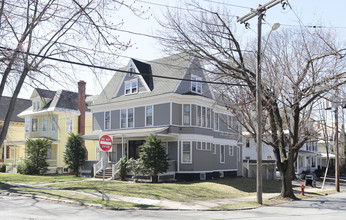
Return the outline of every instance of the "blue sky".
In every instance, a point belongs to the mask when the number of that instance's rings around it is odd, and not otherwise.
[[[267,11],[265,19],[268,24],[263,24],[263,36],[271,29],[269,24],[280,23],[283,28],[295,27],[300,25],[315,26],[321,26],[334,28],[339,32],[341,36],[345,36],[346,28],[344,13],[346,6],[346,1],[342,0],[290,0],[289,2],[294,10],[291,10],[288,6],[284,11],[279,4]],[[150,7],[147,14],[154,14],[148,19],[140,19],[133,16],[128,16],[128,19],[125,19],[124,29],[147,34],[155,34],[158,27],[154,17],[161,17],[162,12],[167,9],[160,4],[172,7],[181,7],[183,1],[153,0],[137,0],[135,4],[144,8]],[[122,55],[133,57],[144,60],[149,60],[165,56],[160,50],[158,43],[153,39],[134,35],[129,35],[123,34],[122,37],[130,37],[135,44],[135,47],[127,51]],[[268,0],[263,1],[257,0],[199,0],[200,3],[206,6],[211,5],[214,7],[224,7],[236,16],[242,16],[250,12],[250,8],[257,8],[259,4],[264,4],[270,1]],[[237,25],[238,31],[244,34],[242,35],[249,39],[254,39],[256,35],[257,18],[253,18],[250,22],[250,30],[246,30],[243,25]],[[250,7],[248,8],[242,8],[237,6]]]

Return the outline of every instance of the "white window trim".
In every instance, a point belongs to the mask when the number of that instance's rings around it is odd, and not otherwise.
[[[196,82],[198,81],[202,81],[202,79],[200,77],[194,76],[192,74],[191,79],[192,80],[194,81],[191,81],[190,87],[190,91],[197,94],[202,94],[203,92],[203,87],[201,82]],[[197,83],[195,84],[196,86],[196,91],[193,91],[192,88],[193,88],[192,85],[193,83]],[[199,83],[201,87],[201,91],[199,93],[198,90],[198,85]],[[195,78],[194,80],[192,79]]]
[[[226,156],[225,158],[226,151],[225,153],[226,149],[225,145],[220,144],[220,162],[221,164],[225,164],[225,160]],[[222,150],[221,151],[223,145],[224,151],[223,150],[224,154],[222,158],[222,152],[221,154]],[[223,162],[222,160],[223,157]]]
[[[215,131],[219,131],[220,120],[219,117],[219,113],[215,112],[214,113],[214,129]],[[217,125],[216,122],[216,114],[217,116]]]
[[[191,104],[182,104],[182,125],[185,126],[191,126],[192,122],[191,124],[191,116],[192,118],[191,109],[192,108]],[[189,124],[187,125],[188,124],[184,124],[184,105],[189,105]]]
[[[127,111],[127,128],[135,128],[135,108],[128,108]],[[132,109],[133,111],[132,115],[133,113],[133,118],[132,116],[133,120],[133,126],[131,127],[128,126],[129,122],[128,121],[128,116],[129,114],[128,113],[129,109]]]
[[[56,130],[57,123],[56,122],[56,116],[51,116],[51,130],[53,132],[57,131]],[[55,128],[53,131],[53,120],[52,119],[55,118],[54,125],[55,123]]]
[[[119,119],[120,123],[119,127],[120,129],[135,128],[135,109],[134,107],[132,108],[126,108],[120,109],[120,121]],[[133,109],[133,127],[129,127],[128,124],[128,111],[129,109]],[[126,119],[125,127],[123,127],[121,126],[122,122],[121,123],[122,116],[121,118],[122,112],[121,114],[122,110],[125,110],[126,115],[125,119]]]
[[[39,119],[37,118],[31,118],[30,129],[32,133],[38,133],[39,131]],[[36,119],[37,121],[37,126],[36,131],[33,131],[33,128],[32,130],[33,126],[32,128],[33,124],[33,120]]]
[[[31,131],[31,117],[25,117],[25,133],[30,133]],[[27,131],[26,126],[28,126],[28,130]]]
[[[67,132],[72,133],[73,131],[73,118],[71,117],[66,117],[65,120],[65,132]],[[67,131],[69,130],[66,128],[68,128],[67,124],[68,120],[66,119],[70,119],[71,121],[71,131]]]
[[[182,142],[181,147],[181,164],[192,164],[192,160],[193,162],[192,157],[192,141],[180,141]],[[183,156],[184,142],[189,142],[190,144],[190,161],[188,162],[184,162],[183,160]]]
[[[139,91],[138,78],[134,79],[128,80],[124,82],[124,95],[126,95],[137,94]],[[136,81],[136,86],[137,84],[136,88],[136,92],[132,92],[133,87],[132,86],[132,82],[133,82]],[[130,92],[126,94],[126,84],[129,83],[130,83]]]
[[[46,132],[48,129],[47,128],[48,124],[47,121],[47,117],[43,117],[42,120],[42,132]],[[46,128],[44,131],[43,127],[44,129],[44,125],[45,123],[45,128]],[[45,118],[45,122],[44,124],[44,120]]]
[[[120,111],[120,118],[119,123],[120,121],[119,128],[122,129],[126,129],[127,127],[127,109],[120,109],[119,113]],[[122,127],[122,111],[125,110],[125,127]]]
[[[104,130],[111,130],[111,111],[105,111],[104,114]],[[109,112],[109,128],[106,128],[106,113]]]
[[[211,144],[212,152],[212,154],[216,154],[216,144]]]
[[[149,105],[145,106],[145,127],[153,127],[154,125],[154,105]],[[152,120],[151,125],[148,125],[147,122],[147,107],[151,107],[150,106],[152,107]]]
[[[234,156],[234,147],[232,146],[228,146],[229,154],[229,156]]]

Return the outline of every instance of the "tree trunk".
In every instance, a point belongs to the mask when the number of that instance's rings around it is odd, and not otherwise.
[[[294,194],[293,192],[292,185],[292,174],[294,171],[294,169],[293,165],[289,165],[289,162],[287,166],[287,167],[284,171],[280,170],[281,180],[282,182],[281,187],[281,191],[280,196],[284,198],[286,198],[297,199]]]

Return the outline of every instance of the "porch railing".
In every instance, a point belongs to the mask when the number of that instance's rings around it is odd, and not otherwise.
[[[93,172],[94,175],[93,176],[95,177],[97,173],[101,171],[103,167],[103,160],[101,159],[100,161],[93,165],[94,174]]]
[[[112,165],[112,178],[114,181],[115,178],[118,173],[118,168],[121,160],[118,161],[118,162]]]

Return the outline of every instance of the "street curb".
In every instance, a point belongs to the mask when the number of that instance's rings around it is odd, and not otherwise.
[[[259,207],[249,208],[225,209],[182,209],[176,208],[178,209],[170,208],[148,207],[147,208],[135,207],[102,207],[102,205],[85,203],[81,202],[78,202],[70,200],[57,199],[48,197],[40,196],[33,194],[24,194],[16,193],[4,192],[0,192],[0,196],[18,197],[22,197],[34,199],[38,199],[50,201],[63,204],[68,204],[82,206],[99,209],[108,210],[120,211],[131,210],[141,210],[162,211],[187,211],[185,212],[192,211],[207,211],[211,212],[224,211],[229,211],[248,210],[252,210],[257,208]]]

